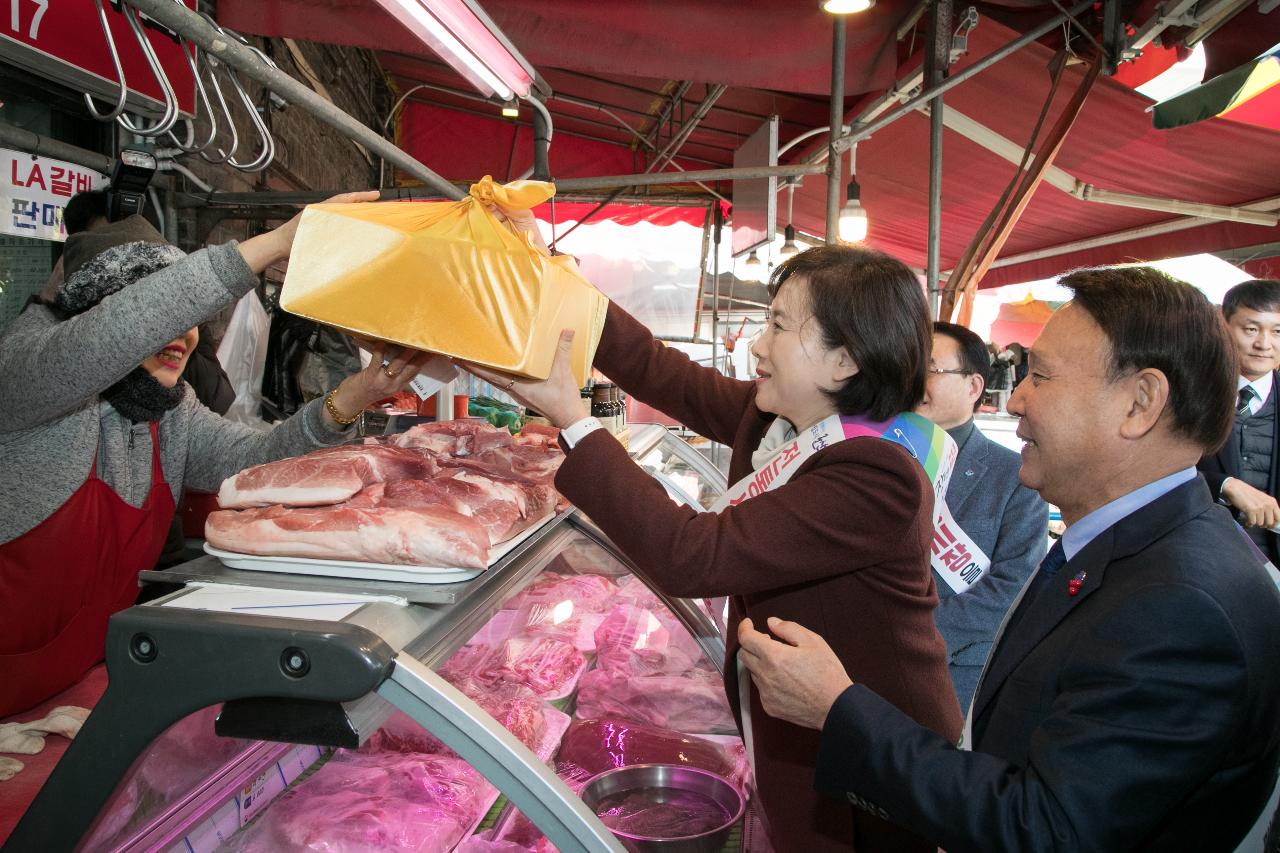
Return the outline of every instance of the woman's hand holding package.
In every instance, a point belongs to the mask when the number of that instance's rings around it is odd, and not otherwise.
[[[260,273],[273,264],[289,257],[302,213],[300,212],[284,224],[266,233],[251,238],[239,244],[238,248],[246,263],[254,273]],[[340,194],[328,199],[323,203],[352,203],[378,201],[379,191],[371,190]]]
[[[507,393],[526,406],[539,412],[559,428],[565,428],[583,417],[579,390],[571,369],[571,358],[574,333],[573,329],[564,329],[561,334],[549,377],[544,380],[532,380],[515,377],[467,362],[458,362],[458,366]]]
[[[344,415],[355,416],[371,404],[391,396],[407,387],[432,354],[382,343],[373,346],[370,362],[363,370],[349,376],[340,383],[331,398],[334,408]],[[326,408],[325,417],[332,423],[337,424],[330,411]]]

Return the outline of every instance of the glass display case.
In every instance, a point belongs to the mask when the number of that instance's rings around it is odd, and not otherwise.
[[[631,424],[630,453],[639,465],[662,484],[674,500],[702,511],[709,509],[727,489],[726,478],[707,458],[659,424]]]
[[[489,570],[467,582],[430,585],[253,572],[229,568],[208,556],[151,578],[187,584],[176,592],[113,617],[108,636],[109,688],[4,849],[51,849],[212,851],[428,849],[602,851],[623,848],[577,794],[590,776],[621,763],[683,763],[719,774],[746,795],[750,770],[722,689],[723,636],[701,603],[658,595],[590,522],[572,508],[556,516]],[[723,477],[663,428],[632,425],[632,454],[679,499],[703,508],[724,491]],[[735,831],[724,849],[741,849],[741,830]]]

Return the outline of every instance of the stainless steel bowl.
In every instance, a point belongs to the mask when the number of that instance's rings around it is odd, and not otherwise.
[[[655,802],[661,802],[661,790],[690,792],[712,800],[730,816],[719,826],[697,834],[668,837],[643,836],[611,828],[611,832],[633,853],[717,853],[724,845],[734,826],[741,821],[746,805],[745,798],[731,782],[715,773],[683,765],[641,764],[607,770],[591,778],[581,791],[581,798],[590,809],[597,811],[599,805],[613,796],[633,792],[654,791]]]

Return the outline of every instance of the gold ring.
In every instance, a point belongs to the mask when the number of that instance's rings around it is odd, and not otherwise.
[[[384,367],[383,371],[386,376],[393,379],[399,376],[399,371],[393,371],[388,367]]]

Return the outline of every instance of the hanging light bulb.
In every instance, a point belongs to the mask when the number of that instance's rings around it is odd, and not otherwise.
[[[779,250],[779,259],[785,261],[797,254],[801,251],[795,241],[796,233],[792,220],[793,199],[795,187],[798,179],[792,178],[787,180],[788,188],[788,209],[787,224],[784,230],[784,242]]]
[[[746,280],[759,281],[761,280],[763,266],[760,261],[756,250],[752,250],[744,262],[744,272],[742,277]]]
[[[847,15],[866,11],[874,5],[874,0],[822,0],[820,5],[823,10],[834,15]]]
[[[838,222],[839,235],[841,240],[847,242],[860,242],[866,239],[869,224],[866,210],[862,206],[860,202],[860,188],[856,181],[850,180],[847,191],[847,200],[840,212]]]
[[[839,215],[838,228],[840,239],[847,242],[860,242],[866,239],[869,225],[867,212],[860,202],[860,188],[855,177],[855,146],[850,148],[850,181],[847,187],[847,200]]]
[[[519,109],[518,102],[514,97],[503,102],[501,110],[502,117],[514,118],[518,118],[519,114]]]
[[[800,250],[795,239],[796,233],[793,225],[789,224],[784,228],[784,234],[785,240],[779,250],[779,258],[784,261],[798,254]]]

